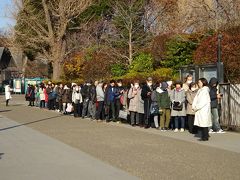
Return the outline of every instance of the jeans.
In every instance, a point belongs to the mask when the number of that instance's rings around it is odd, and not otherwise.
[[[116,119],[120,118],[119,117],[119,112],[122,108],[122,103],[121,105],[120,99],[116,99],[115,103],[116,109]]]
[[[40,108],[45,108],[45,100],[41,100],[40,103]]]
[[[219,119],[218,108],[213,108],[211,109],[212,119],[212,129],[215,131],[219,131],[221,128],[219,123]]]
[[[78,103],[74,103],[74,117],[80,117],[82,115],[81,112],[81,107],[79,101]]]
[[[107,106],[108,111],[107,116],[107,121],[110,120],[111,117],[114,121],[116,119],[115,112],[115,102],[109,102]]]
[[[82,113],[82,117],[84,117],[88,115],[87,112],[88,114],[87,110],[88,112],[89,100],[90,99],[84,99],[83,102],[83,108]]]
[[[175,129],[178,129],[179,127],[179,121],[180,119],[181,127],[182,128],[186,127],[185,126],[185,117],[183,116],[176,116],[174,117],[175,125]]]
[[[104,118],[104,112],[105,114],[104,109],[104,101],[98,101],[98,106],[96,112],[96,119],[99,120],[99,119],[103,120]]]
[[[89,101],[88,108],[88,112],[91,118],[94,119],[95,119],[96,113],[96,103],[92,101]]]

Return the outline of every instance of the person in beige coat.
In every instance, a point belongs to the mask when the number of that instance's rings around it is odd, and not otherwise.
[[[195,113],[195,116],[194,125],[199,127],[199,128],[202,132],[202,136],[201,140],[206,141],[209,139],[208,128],[212,126],[211,113],[211,106],[210,104],[211,102],[209,93],[208,82],[205,78],[201,78],[198,82],[199,89],[193,101],[192,108]]]
[[[130,99],[129,106],[130,116],[131,120],[131,124],[132,126],[139,125],[142,119],[144,112],[144,102],[141,97],[141,90],[138,79],[135,82],[134,80],[134,84],[130,89],[128,93],[128,98]]]
[[[197,127],[195,126],[194,125],[195,112],[192,109],[192,107],[193,101],[198,91],[198,87],[197,83],[191,83],[189,87],[189,89],[186,93],[187,107],[186,115],[187,113],[187,119],[189,131],[192,134],[196,134],[197,132]]]

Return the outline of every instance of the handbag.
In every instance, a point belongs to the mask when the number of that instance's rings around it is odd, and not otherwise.
[[[127,120],[128,113],[127,110],[120,110],[119,113],[119,118]]]
[[[182,111],[183,107],[183,105],[179,102],[175,102],[174,100],[172,107],[173,105],[173,110],[178,111]]]
[[[71,113],[73,111],[73,107],[71,103],[68,103],[67,106],[66,112]]]
[[[159,106],[155,104],[156,105],[151,104],[150,109],[150,114],[154,115],[158,115],[159,113]]]
[[[172,109],[176,111],[182,111],[183,108],[183,104],[177,101],[174,101],[172,104]],[[175,100],[175,96],[176,90],[174,90],[174,98]]]

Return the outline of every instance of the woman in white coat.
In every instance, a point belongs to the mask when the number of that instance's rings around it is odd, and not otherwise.
[[[11,89],[9,85],[6,85],[5,88],[5,94],[6,102],[6,106],[8,106],[9,102],[9,101],[12,97],[11,96]]]
[[[199,127],[199,128],[202,132],[202,136],[201,140],[204,141],[208,141],[209,136],[208,132],[208,128],[212,126],[211,115],[211,107],[210,102],[211,102],[209,93],[208,82],[205,78],[201,78],[198,82],[199,89],[193,101],[192,108],[195,113],[195,116],[194,125]]]

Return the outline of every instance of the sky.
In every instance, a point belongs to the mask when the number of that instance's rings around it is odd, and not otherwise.
[[[1,30],[5,30],[9,28],[9,25],[14,25],[14,20],[10,18],[8,18],[6,17],[11,15],[11,13],[9,13],[9,11],[13,5],[13,4],[12,0],[0,0],[0,28]]]

